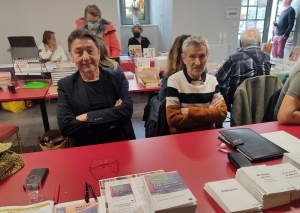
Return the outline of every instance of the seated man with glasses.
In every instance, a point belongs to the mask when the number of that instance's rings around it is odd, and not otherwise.
[[[220,92],[218,83],[215,77],[206,73],[205,70],[206,63],[208,56],[208,47],[207,40],[200,36],[190,36],[183,42],[182,49],[182,59],[186,67],[182,70],[177,72],[168,78],[166,104],[166,115],[171,134],[203,130],[211,129],[215,128],[215,123],[221,123],[225,120],[227,113],[226,105]]]

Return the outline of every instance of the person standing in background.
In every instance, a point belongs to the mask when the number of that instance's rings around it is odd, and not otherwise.
[[[290,33],[294,26],[295,18],[295,11],[293,7],[291,7],[291,4],[292,0],[282,0],[282,2],[284,9],[281,14],[277,23],[275,22],[273,23],[276,28],[276,33],[274,37],[273,38],[273,43],[272,54],[273,58],[283,58],[284,56],[284,50],[286,42],[290,34]]]
[[[94,4],[95,5],[88,5],[85,9],[85,14],[84,12],[85,17],[77,19],[75,22],[77,23],[76,29],[86,29],[92,33],[95,37],[100,36],[103,38],[106,44],[109,58],[114,58],[118,61],[120,54],[121,50],[120,49],[120,45],[118,39],[116,35],[116,31],[113,25],[108,21],[102,18],[100,9]]]

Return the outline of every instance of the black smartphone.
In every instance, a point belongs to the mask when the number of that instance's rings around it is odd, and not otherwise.
[[[49,169],[47,168],[35,168],[34,170],[33,168],[27,177],[29,176],[36,175],[41,177],[41,183],[43,184],[46,178],[48,173],[49,173]],[[25,188],[23,184],[23,188],[25,191]]]

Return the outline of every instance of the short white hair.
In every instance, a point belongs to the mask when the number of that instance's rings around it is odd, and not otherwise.
[[[185,54],[186,54],[187,48],[189,45],[198,46],[205,46],[207,51],[206,53],[208,54],[209,48],[208,42],[207,41],[204,37],[200,36],[190,36],[186,39],[185,39],[182,45],[182,53]]]
[[[250,28],[245,30],[241,33],[240,38],[242,45],[245,46],[252,44],[260,44],[261,40],[261,34],[258,29],[254,28]]]

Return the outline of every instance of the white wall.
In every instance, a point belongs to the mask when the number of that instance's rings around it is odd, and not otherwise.
[[[159,50],[159,42],[160,44],[158,37],[158,29],[157,25],[143,25],[143,31],[142,36],[144,36],[148,38],[151,44],[151,47],[155,48],[156,52]],[[132,25],[128,26],[120,26],[120,37],[121,49],[121,53],[127,54],[128,48],[128,39],[132,37],[133,37],[133,35],[131,29]]]
[[[237,45],[238,33],[239,19],[226,19],[226,7],[241,7],[241,0],[184,0],[186,1],[178,0],[173,0],[172,35],[173,41],[175,37],[176,37],[182,34],[200,35],[206,38],[210,44],[218,44],[218,34],[226,32],[227,36],[227,43],[232,44],[231,51],[235,52]],[[233,22],[236,22],[236,27],[233,27]]]
[[[102,13],[102,17],[113,23],[117,31],[118,38],[120,38],[120,23],[118,15],[118,0],[84,0],[86,1],[78,0],[0,0],[0,24],[1,28],[0,33],[0,64],[11,63],[10,53],[6,51],[9,47],[7,36],[33,36],[38,46],[42,41],[42,35],[45,30],[55,31],[57,42],[62,45],[66,53],[67,51],[67,39],[71,31],[75,29],[76,26],[74,20],[80,17],[84,16],[84,10],[87,5],[92,4],[96,4],[100,9]]]

